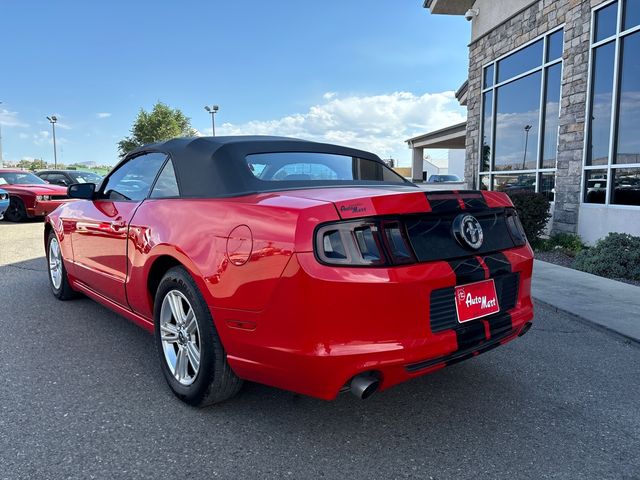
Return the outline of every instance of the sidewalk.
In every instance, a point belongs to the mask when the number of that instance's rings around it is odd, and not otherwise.
[[[631,285],[545,262],[535,259],[534,264],[532,284],[532,295],[535,299],[568,313],[582,318],[634,340],[640,342],[640,287]]]

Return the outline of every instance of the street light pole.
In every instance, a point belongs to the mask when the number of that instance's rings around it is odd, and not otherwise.
[[[211,107],[207,106],[203,107],[207,112],[211,114],[212,126],[212,136],[215,136],[215,122],[214,117],[215,113],[217,113],[219,109],[219,105],[212,105]]]
[[[52,125],[53,137],[54,159],[54,168],[57,169],[57,153],[56,142],[55,125],[57,121],[57,117],[54,115],[50,116],[47,116],[47,118],[51,124]]]
[[[532,127],[531,125],[525,125],[524,129],[525,131],[525,142],[523,160],[522,170],[524,170],[525,169],[526,159],[528,144],[528,139],[529,133]]]

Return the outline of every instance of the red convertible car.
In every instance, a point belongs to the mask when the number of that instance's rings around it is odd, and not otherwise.
[[[27,171],[16,169],[0,169],[0,188],[9,193],[10,203],[4,215],[7,220],[14,222],[18,222],[35,217],[43,217],[57,208],[61,204],[69,201],[66,188],[49,184],[32,173]]]
[[[69,187],[69,197],[84,199],[58,208],[47,217],[44,233],[51,289],[56,297],[65,301],[79,291],[154,333],[164,377],[175,394],[190,405],[207,405],[234,396],[245,379],[324,399],[332,399],[345,390],[363,398],[399,383],[483,353],[526,333],[534,312],[530,295],[532,253],[512,203],[504,193],[471,191],[425,192],[396,174],[373,154],[343,147],[277,137],[204,137],[172,140],[143,147],[126,156],[98,186],[78,183]]]

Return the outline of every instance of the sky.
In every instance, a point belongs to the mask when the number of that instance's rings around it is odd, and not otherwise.
[[[0,0],[0,117],[4,161],[38,158],[53,162],[51,127],[45,116],[54,114],[59,118],[56,130],[59,162],[113,164],[118,160],[117,142],[128,134],[140,107],[149,111],[158,100],[183,111],[191,120],[192,126],[205,135],[211,135],[211,117],[203,108],[205,104],[221,106],[216,118],[216,134],[276,134],[329,142],[365,149],[409,166],[411,156],[404,139],[463,121],[466,112],[455,100],[454,93],[467,77],[469,25],[462,16],[430,15],[419,0],[276,0],[142,1]]]

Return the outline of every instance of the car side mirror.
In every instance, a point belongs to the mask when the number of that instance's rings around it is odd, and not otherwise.
[[[85,199],[90,200],[94,199],[96,186],[94,183],[77,183],[69,186],[67,191],[69,198]]]

